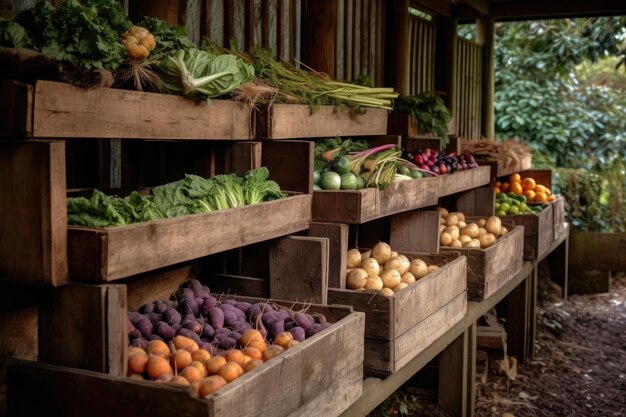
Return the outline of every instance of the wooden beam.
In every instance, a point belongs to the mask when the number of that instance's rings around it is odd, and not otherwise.
[[[467,412],[467,398],[468,344],[468,331],[466,330],[441,352],[439,366],[439,388],[438,392],[440,405],[449,415],[458,416],[466,416]]]
[[[435,72],[436,76],[435,83],[435,90],[440,91],[444,91],[446,94],[443,99],[452,116],[454,117],[457,88],[455,73],[455,68],[457,68],[457,24],[456,20],[448,18],[438,18],[436,28],[436,55]]]
[[[451,0],[415,0],[411,2],[411,5],[418,8],[418,9],[433,13],[441,16],[450,17],[453,15],[453,8]]]
[[[408,10],[409,4],[409,0],[397,0],[392,2],[386,2],[386,26],[393,29],[388,32],[385,40],[386,50],[389,54],[389,58],[385,60],[385,85],[391,85],[402,95],[410,94],[409,78],[409,15]]]
[[[495,22],[493,18],[481,18],[476,20],[476,36],[477,42],[483,47],[482,61],[482,135],[489,139],[495,139],[495,118],[494,114],[495,92],[494,52],[494,34]]]
[[[483,15],[487,15],[489,12],[489,0],[466,0],[463,2],[478,12]]]
[[[306,2],[305,17],[302,40],[303,47],[302,52],[302,62],[315,70],[328,74],[332,78],[335,74],[336,40],[337,16],[337,0],[318,0]]]
[[[622,0],[606,0],[600,1],[576,0],[570,0],[566,2],[547,2],[544,0],[527,0],[524,1],[495,2],[491,4],[490,11],[491,16],[499,20],[515,19],[518,20],[524,19],[565,18],[597,16],[601,16],[622,15],[626,14],[626,3]]]

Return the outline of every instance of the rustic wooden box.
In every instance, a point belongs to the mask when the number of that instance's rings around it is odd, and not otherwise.
[[[489,166],[491,170],[491,178],[495,178],[500,177],[507,176],[516,172],[525,171],[530,169],[532,164],[532,157],[531,155],[521,158],[520,164],[514,165],[507,165],[504,160],[499,160],[489,159],[480,155],[474,155],[476,161],[479,165],[484,166]]]
[[[565,200],[563,196],[558,196],[551,204],[553,213],[554,225],[554,240],[558,240],[562,236],[565,231]]]
[[[115,280],[246,245],[286,235],[308,229],[311,218],[311,194],[301,194],[263,203],[231,209],[174,218],[139,223],[126,226],[106,228],[96,228],[68,226],[68,252],[70,277],[74,280],[102,282]]]
[[[212,100],[210,107],[203,101],[195,101],[179,96],[108,88],[84,89],[63,83],[47,81],[37,81],[33,86],[9,81],[0,81],[0,94],[3,98],[0,108],[0,123],[3,127],[0,136],[16,137],[61,138],[115,138],[138,139],[197,139],[248,140],[254,137],[254,120],[250,108],[244,104],[228,100]]]
[[[524,233],[524,226],[513,227],[506,225],[510,229],[507,234],[497,239],[496,243],[485,249],[473,249],[440,247],[441,253],[457,252],[467,257],[467,293],[469,301],[481,301],[487,298],[501,287],[520,271],[523,265]]]
[[[466,289],[466,258],[455,253],[439,254],[422,254],[404,253],[409,256],[418,257],[428,262],[438,264],[440,268],[390,297],[371,291],[356,291],[348,289],[329,288],[328,298],[330,303],[350,305],[357,311],[363,311],[366,317],[365,340],[365,373],[369,375],[386,375],[396,372],[444,333],[464,316],[467,304]]]
[[[438,178],[440,182],[439,191],[439,196],[441,197],[457,193],[479,187],[490,183],[490,167],[480,166],[476,168],[454,172],[451,174],[439,175]]]
[[[280,104],[274,104],[270,106],[260,106],[259,111],[256,115],[256,126],[255,139],[319,138],[341,136],[348,137],[374,135],[385,135],[387,131],[387,117],[388,111],[383,109],[367,109],[364,114],[352,114],[349,109],[342,109],[331,106],[322,106],[314,112],[306,105]]]
[[[504,221],[508,221],[516,225],[520,225],[524,227],[524,260],[536,260],[542,258],[550,247],[554,239],[553,234],[554,234],[553,225],[553,204],[547,204],[540,213],[536,214],[520,215],[510,215],[500,217]]]
[[[144,415],[148,409],[151,416],[193,415],[198,416],[307,416],[320,415],[337,416],[362,395],[364,314],[356,312],[347,307],[310,305],[308,309],[323,313],[335,322],[332,326],[243,376],[203,399],[193,398],[186,389],[147,381],[137,381],[121,376],[25,361],[14,361],[8,367],[8,416],[34,415],[45,413],[67,416],[84,416],[87,409],[92,416],[131,416]],[[38,386],[38,401],[33,401],[32,396],[26,395],[29,386]],[[106,393],[106,399],[102,400],[102,393]],[[305,308],[303,304],[294,308]]]

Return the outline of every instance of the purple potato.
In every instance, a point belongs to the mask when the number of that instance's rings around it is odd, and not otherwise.
[[[140,337],[142,335],[141,334],[135,327],[129,319],[128,322],[128,336],[130,340],[136,339]]]
[[[155,324],[163,320],[163,315],[155,312],[151,313],[149,313],[147,317],[153,325],[157,325]]]
[[[199,335],[192,331],[188,329],[182,328],[178,333],[178,335],[184,336],[193,340],[197,343],[202,343],[202,341],[199,336]]]
[[[268,333],[267,335],[268,339],[273,340],[278,334],[283,332],[284,331],[284,327],[282,322],[278,321],[272,324],[269,328]]]
[[[290,317],[290,313],[287,310],[281,309],[277,311],[278,316],[284,321]]]
[[[232,311],[228,310],[225,310],[223,314],[224,318],[224,326],[230,327],[234,323],[238,321],[239,319],[236,314]]]
[[[137,338],[131,343],[131,347],[139,347],[145,350],[147,348],[148,344],[148,340],[141,338]]]
[[[309,329],[314,322],[314,319],[310,316],[306,314],[302,313],[296,313],[294,318],[300,328],[301,326],[305,331]]]
[[[148,339],[151,341],[157,340],[162,341],[164,341],[162,337],[156,334],[151,334]]]
[[[210,338],[214,335],[215,331],[211,325],[206,323],[203,325],[202,336],[203,337]]]
[[[131,323],[135,326],[136,326],[136,324],[140,319],[144,317],[143,315],[137,312],[129,312],[128,315],[128,317]]]
[[[223,304],[219,307],[225,312],[229,311],[235,314],[239,319],[243,320],[247,319],[245,313],[236,307],[236,306],[228,304]]]
[[[185,327],[190,330],[194,332],[195,334],[199,335],[201,334],[203,330],[203,326],[199,323],[196,321],[190,321]]]
[[[244,315],[247,314],[247,313],[251,306],[251,304],[246,302],[238,302],[233,306],[244,313]]]
[[[237,301],[232,299],[228,299],[223,301],[223,304],[234,306],[237,302]]]
[[[214,307],[209,310],[209,314],[210,322],[211,326],[215,329],[218,329],[224,327],[224,313],[220,308]]]
[[[242,334],[239,332],[234,331],[230,333],[228,337],[229,337],[237,341],[239,341],[240,338],[241,340]]]
[[[180,313],[176,310],[174,308],[170,307],[171,308],[167,308],[163,316],[165,322],[171,326],[176,325],[181,323],[181,317]]]
[[[155,312],[160,314],[164,314],[167,308],[168,308],[167,304],[161,301],[157,301],[155,304]]]
[[[144,338],[147,338],[152,334],[153,330],[153,325],[148,318],[144,317],[142,317],[135,325],[136,329],[139,330],[139,331]]]
[[[174,329],[165,322],[159,322],[156,326],[156,333],[160,336],[165,340],[170,340],[174,338],[175,334],[175,333]]]
[[[154,303],[147,303],[140,307],[140,311],[145,314],[149,314],[155,311],[155,307]]]
[[[193,314],[194,316],[198,316],[200,310],[198,305],[195,299],[193,298],[189,298],[189,297],[182,300],[179,305],[180,309],[185,315],[189,314]]]
[[[317,323],[313,324],[312,324],[310,328],[305,332],[307,338],[309,338],[323,330],[321,324]]]
[[[236,346],[237,342],[236,340],[230,337],[225,337],[221,339],[219,343],[219,347],[224,350],[227,350]]]
[[[175,333],[176,335],[180,329],[184,327],[180,324],[176,324],[171,326]]]
[[[285,331],[287,331],[299,325],[295,322],[296,321],[290,320],[285,322],[284,322],[283,326],[284,326]]]
[[[301,327],[297,326],[290,329],[289,330],[289,331],[292,335],[294,339],[300,342],[304,341],[306,337],[305,330]]]
[[[215,349],[213,345],[209,343],[205,342],[201,342],[199,345],[199,348],[208,351],[213,357]]]

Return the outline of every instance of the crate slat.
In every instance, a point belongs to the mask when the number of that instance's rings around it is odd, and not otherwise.
[[[115,280],[216,253],[308,229],[310,221],[311,195],[304,194],[253,205],[195,215],[185,216],[104,229],[72,226],[68,228],[68,239],[70,274],[73,280],[82,280],[99,282]]]
[[[554,231],[553,205],[546,205],[541,212],[537,214],[519,215],[512,215],[502,216],[500,220],[509,221],[516,225],[520,225],[524,227],[524,253],[523,255],[525,260],[536,260],[541,258],[551,246],[554,239]]]
[[[437,177],[440,181],[439,192],[439,196],[441,197],[480,187],[490,183],[490,168],[485,166],[480,166],[477,168],[459,171],[449,174],[441,175]]]
[[[357,115],[353,114],[347,109],[341,109],[331,106],[322,106],[312,113],[308,105],[274,104],[270,106],[261,106],[256,123],[256,139],[263,139],[321,138],[319,137],[383,135],[387,134],[387,110],[379,109],[367,109],[365,113]]]

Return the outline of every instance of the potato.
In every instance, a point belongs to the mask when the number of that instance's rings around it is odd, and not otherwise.
[[[410,272],[407,272],[401,276],[401,282],[405,283],[410,285],[411,284],[415,282],[416,280],[415,276]]]
[[[487,231],[495,236],[499,236],[501,231],[502,224],[500,218],[496,216],[492,216],[487,219],[487,220],[484,227]]]
[[[381,278],[377,276],[375,277],[368,277],[367,280],[366,284],[364,288],[366,289],[381,290],[383,287],[383,282]]]
[[[394,251],[392,251],[391,254],[391,258],[392,258],[399,255],[398,254],[398,253]]]
[[[367,250],[369,251],[366,251],[362,253],[361,252],[361,257],[362,261],[364,259],[370,258],[371,252],[371,250]]]
[[[443,233],[444,232],[446,228],[445,224],[442,224],[440,227],[440,233]]]
[[[457,239],[458,240],[453,240],[449,246],[453,248],[460,248],[462,247],[462,243],[461,241]]]
[[[393,289],[394,293],[399,291],[409,286],[408,285],[408,284],[401,282],[400,283],[396,285]]]
[[[439,267],[439,266],[432,264],[434,265],[429,265],[427,268],[427,273],[431,273],[433,271],[440,268]]]
[[[391,289],[386,287],[381,290],[382,294],[386,296],[390,296],[394,295],[394,291]]]
[[[457,225],[459,220],[457,216],[452,214],[450,214],[446,219],[446,225],[449,226],[453,226]]]
[[[409,271],[410,265],[410,260],[404,255],[398,255],[402,260],[402,270],[399,271],[401,274],[402,275]]]
[[[464,221],[459,221],[456,226],[457,226],[459,230],[467,226],[467,223]]]
[[[438,207],[437,209],[440,213],[443,218],[447,217],[449,213],[448,210],[442,207]]]
[[[472,239],[472,240],[463,244],[463,248],[480,248],[480,242],[476,239]]]
[[[379,276],[380,272],[380,264],[373,257],[371,258],[363,259],[360,265],[359,264],[359,268],[364,270],[366,271],[368,276]]]
[[[402,274],[402,270],[404,266],[404,264],[403,259],[398,256],[394,256],[396,257],[389,258],[385,263],[383,266],[383,270],[395,269],[396,270]]]
[[[477,224],[473,223],[471,223],[461,230],[461,234],[466,235],[472,238],[476,238],[477,237],[479,232],[479,228]]]
[[[361,262],[362,259],[361,254],[357,249],[352,249],[348,251],[347,256],[347,267],[350,268],[354,268],[358,267]]]
[[[484,234],[488,233],[486,229],[483,227],[479,227],[479,231],[478,236],[484,235]]]
[[[475,223],[477,223],[479,227],[484,227],[486,223],[486,220],[484,219],[480,219]]]
[[[461,212],[452,212],[448,214],[457,216],[459,222],[460,221],[465,221],[465,215]]]
[[[443,246],[449,246],[452,241],[453,240],[451,235],[449,233],[443,232],[440,236],[440,244]]]
[[[391,256],[391,252],[392,252],[390,247],[387,243],[383,242],[378,242],[373,248],[370,256],[376,260],[380,265],[384,264]]]
[[[453,240],[455,240],[459,238],[460,230],[457,226],[449,226],[443,231],[446,233],[450,234]]]
[[[414,275],[415,279],[418,280],[427,274],[427,264],[423,261],[419,259],[415,259],[411,261],[411,265],[409,269],[409,272]]]
[[[508,229],[505,227],[503,226],[501,227],[500,236],[503,236],[508,233]]]
[[[473,239],[469,236],[462,234],[459,238],[460,243],[463,244],[472,240]]]
[[[393,269],[388,269],[390,270],[383,271],[380,276],[382,280],[384,287],[393,288],[401,282],[401,275],[397,270]]]
[[[367,282],[368,274],[364,269],[359,268],[355,268],[351,270],[346,279],[346,283],[347,287],[351,289],[355,289],[364,288]]]
[[[486,248],[490,246],[495,242],[496,238],[493,234],[489,233],[482,235],[478,237],[478,239],[480,243],[480,247],[482,248]]]

